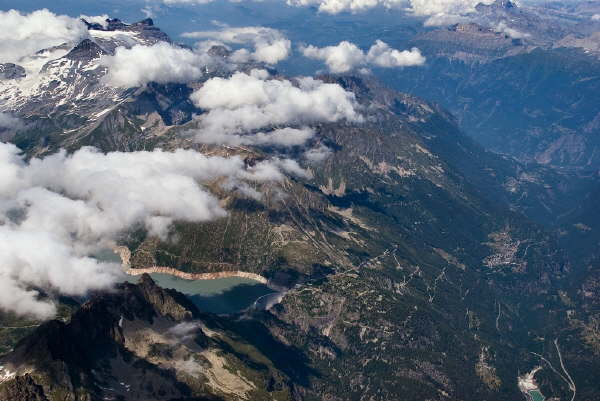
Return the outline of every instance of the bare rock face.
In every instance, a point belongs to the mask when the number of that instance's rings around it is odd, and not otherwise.
[[[26,75],[25,69],[17,64],[11,63],[4,63],[0,65],[0,79],[17,79],[24,78]]]
[[[188,320],[198,316],[199,312],[197,309],[186,297],[174,290],[164,289],[156,285],[156,284],[148,274],[142,275],[139,287],[142,292],[144,297],[153,307],[156,314],[169,317],[174,320]]]
[[[491,4],[486,6],[485,4],[481,3],[475,7],[479,11],[480,11],[487,8],[496,9],[500,9],[509,10],[517,7],[516,3],[510,0],[496,0],[495,2]]]
[[[42,386],[36,384],[31,375],[27,374],[26,375],[17,377],[7,382],[3,383],[0,387],[0,401],[49,401],[44,394]]]
[[[140,21],[132,24],[128,24],[124,23],[120,20],[115,18],[116,19],[107,19],[105,24],[103,25],[96,23],[90,23],[84,19],[83,21],[87,26],[89,30],[106,31],[127,31],[140,33],[144,35],[144,36],[153,37],[157,40],[170,41],[169,37],[158,28],[154,24],[153,20],[149,18]]]
[[[498,32],[491,28],[475,23],[454,24],[446,29],[441,29],[422,34],[417,40],[419,47],[424,49],[428,52],[432,52],[438,55],[443,55],[451,59],[461,60],[465,62],[486,62],[512,54],[523,52],[526,50],[522,45],[522,41],[508,37],[505,33]]]
[[[13,381],[6,383],[3,391],[11,401],[45,400],[43,392],[26,373],[31,372],[43,381],[47,396],[53,401],[60,392],[70,393],[71,398],[80,391],[93,393],[99,373],[106,364],[125,363],[125,369],[135,372],[143,361],[135,358],[127,348],[127,334],[124,328],[124,320],[135,326],[151,327],[158,319],[169,328],[199,315],[199,311],[183,295],[171,290],[165,290],[157,286],[148,275],[144,275],[139,285],[127,283],[120,285],[114,293],[96,295],[76,312],[68,324],[55,320],[46,322],[17,344],[14,351],[4,358],[0,365],[17,375]],[[137,373],[146,381],[159,383],[159,388],[175,397],[185,396],[187,392],[167,373],[155,369],[148,374]],[[195,332],[196,344],[202,343],[202,332]],[[16,390],[22,391],[16,396]]]
[[[156,318],[167,318],[174,322],[188,320],[199,315],[198,309],[180,293],[158,287],[148,275],[143,275],[139,285],[124,283],[112,294],[99,294],[84,304],[72,317],[70,322],[66,324],[57,320],[46,322],[37,329],[33,336],[25,338],[16,348],[7,361],[16,365],[43,366],[53,360],[62,360],[68,363],[75,363],[78,367],[86,368],[94,353],[98,349],[115,351],[115,347],[125,342],[120,323],[121,319],[139,320],[152,324]]]
[[[94,42],[89,39],[84,39],[72,50],[68,53],[65,57],[72,60],[89,61],[97,58],[103,55],[108,53]]]
[[[230,49],[229,51],[225,46],[213,46],[208,50],[208,54],[212,56],[216,56],[224,58],[229,56],[231,53]]]

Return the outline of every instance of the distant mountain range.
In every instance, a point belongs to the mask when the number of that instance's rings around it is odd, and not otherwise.
[[[598,108],[600,65],[597,36],[586,32],[592,23],[566,14],[542,12],[536,8],[520,8],[509,2],[500,2],[487,6],[479,5],[477,23],[461,24],[428,32],[413,39],[413,44],[421,49],[430,61],[425,68],[411,69],[399,74],[389,75],[388,82],[396,89],[410,92],[441,104],[457,117],[462,128],[486,147],[497,152],[508,154],[524,161],[559,167],[593,170],[599,168],[597,133],[600,129],[600,116]]]

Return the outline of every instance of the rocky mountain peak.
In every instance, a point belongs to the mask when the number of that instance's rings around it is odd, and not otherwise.
[[[208,51],[208,54],[215,57],[220,57],[225,58],[231,55],[231,51],[229,50],[224,46],[218,45],[214,45],[216,46],[212,46]]]
[[[509,0],[496,0],[494,3],[487,5],[483,3],[479,3],[476,7],[476,10],[480,12],[484,10],[488,10],[492,9],[497,10],[509,10],[518,8],[518,4],[516,2]]]
[[[81,21],[87,26],[88,30],[104,30],[104,28],[101,24],[97,23],[90,22],[83,18],[81,18]]]
[[[64,323],[58,320],[51,320],[39,326],[31,336],[23,339],[4,362],[16,367],[31,366],[43,367],[48,361],[59,360],[85,368],[93,353],[99,350],[114,350],[115,346],[124,344],[125,340],[122,328],[122,320],[136,321],[151,325],[156,318],[165,318],[173,322],[186,321],[198,316],[200,311],[183,295],[174,290],[163,289],[156,284],[149,275],[142,275],[139,284],[123,283],[113,293],[99,293],[83,304],[77,312],[73,314],[69,323]]]
[[[22,66],[12,63],[4,63],[0,65],[0,79],[18,79],[26,77],[26,71]]]
[[[91,23],[82,18],[82,20],[90,31],[103,31],[107,32],[118,31],[123,31],[134,32],[140,34],[145,38],[154,41],[164,41],[171,42],[170,38],[156,26],[151,18],[147,18],[131,24],[126,23],[119,19],[115,18],[110,18],[105,21],[105,24]]]
[[[163,289],[156,284],[148,274],[141,275],[141,278],[138,287],[141,291],[146,301],[154,307],[155,312],[159,315],[169,317],[174,320],[187,320],[199,315],[199,311],[192,302],[182,294],[172,289]]]
[[[107,19],[107,26],[105,30],[110,31],[119,30],[123,29],[127,27],[127,24],[126,24],[119,19],[115,18],[111,18],[113,19]]]
[[[84,39],[64,57],[73,60],[78,60],[85,61],[94,59],[108,53],[93,41],[89,39]]]
[[[154,23],[152,19],[151,18],[147,18],[133,24],[133,25],[142,26],[154,26]]]
[[[93,22],[90,22],[84,19],[81,20],[85,23],[89,30],[115,31],[116,30],[126,30],[133,27],[154,27],[154,23],[151,18],[147,18],[132,24],[128,24],[117,18],[110,18],[105,20],[106,24],[101,24]]]
[[[105,24],[101,24],[96,22],[90,22],[82,18],[81,21],[87,26],[88,30],[92,30],[109,31],[121,30],[127,27],[128,25],[124,23],[119,19],[115,18],[109,18],[105,20]]]
[[[495,0],[497,1],[493,4],[495,7],[504,8],[516,8],[518,4],[510,0]]]

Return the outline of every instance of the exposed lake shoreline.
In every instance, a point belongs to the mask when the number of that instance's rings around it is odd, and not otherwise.
[[[170,275],[187,280],[209,280],[235,277],[249,279],[265,285],[276,291],[286,291],[288,288],[275,284],[263,276],[255,273],[240,271],[225,271],[205,273],[190,273],[181,271],[171,267],[157,266],[153,266],[142,268],[131,268],[131,252],[127,247],[121,246],[113,247],[113,251],[120,257],[123,268],[126,274],[134,276],[145,274],[165,274]]]
[[[262,276],[254,273],[239,271],[225,271],[209,273],[192,273],[182,272],[176,269],[168,267],[152,266],[154,267],[131,269],[133,268],[127,268],[126,273],[130,275],[155,274],[155,273],[172,275],[187,280],[206,280],[236,277],[250,279],[261,283],[262,284],[269,285],[269,280]]]

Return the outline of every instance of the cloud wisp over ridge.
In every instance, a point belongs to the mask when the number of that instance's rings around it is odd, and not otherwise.
[[[300,49],[304,56],[313,59],[322,60],[327,66],[330,72],[337,73],[345,73],[357,68],[365,68],[371,66],[386,68],[417,66],[423,65],[426,59],[417,48],[402,51],[390,48],[388,44],[378,39],[366,53],[353,43],[346,41],[342,41],[338,45],[319,48],[311,45],[303,47]]]
[[[253,46],[253,52],[244,48],[236,50],[230,57],[231,61],[239,63],[245,63],[251,61],[262,62],[268,64],[275,64],[287,58],[291,52],[291,41],[286,38],[280,31],[270,28],[255,26],[250,27],[223,27],[221,30],[209,31],[187,32],[181,35],[187,38],[213,40],[224,43],[242,45],[249,45]]]
[[[343,12],[350,12],[354,13],[361,12],[377,7],[394,8],[398,8],[403,6],[406,4],[406,0],[287,0],[287,4],[291,6],[318,6],[319,13],[320,12],[331,14],[337,14]]]
[[[129,48],[125,47],[118,47],[114,55],[105,55],[101,57],[100,64],[107,68],[107,75],[103,78],[104,83],[112,86],[127,88],[142,86],[150,82],[163,83],[186,83],[201,79],[205,74],[207,68],[219,64],[226,70],[232,69],[236,63],[259,62],[269,64],[275,64],[287,58],[291,51],[291,42],[277,30],[263,27],[245,27],[241,28],[226,28],[217,31],[189,32],[182,35],[188,38],[206,39],[193,50],[169,43],[161,42],[151,46],[137,45]],[[224,45],[228,44],[251,45],[253,48],[252,52],[244,47],[232,52],[226,59],[211,56],[210,49],[216,45]]]

